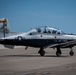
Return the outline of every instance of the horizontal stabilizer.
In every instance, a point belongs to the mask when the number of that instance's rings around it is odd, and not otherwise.
[[[12,45],[4,45],[4,47],[12,49],[14,49],[14,46]]]

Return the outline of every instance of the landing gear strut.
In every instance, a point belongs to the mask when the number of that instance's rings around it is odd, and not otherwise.
[[[46,55],[45,54],[45,52],[43,48],[39,48],[41,49],[37,52],[42,56]]]
[[[72,47],[71,50],[69,53],[72,57],[74,54]]]
[[[57,47],[57,49],[56,53],[57,57],[60,57],[62,53],[60,47]]]

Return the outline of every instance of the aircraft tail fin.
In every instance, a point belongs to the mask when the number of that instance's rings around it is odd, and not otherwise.
[[[5,18],[1,19],[0,20],[0,38],[6,36],[4,35],[10,33],[10,30],[8,24],[8,20]]]

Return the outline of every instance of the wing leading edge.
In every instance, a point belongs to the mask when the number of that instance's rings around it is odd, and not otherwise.
[[[58,46],[62,48],[70,47],[74,47],[72,46],[76,45],[76,40],[72,40],[74,41],[69,41],[62,43],[49,45],[48,45],[43,48],[49,48],[47,47],[51,48],[54,48]]]

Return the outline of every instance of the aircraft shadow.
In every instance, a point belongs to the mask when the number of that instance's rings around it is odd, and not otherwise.
[[[0,56],[1,57],[58,57],[55,55],[47,55],[43,56],[37,55],[2,55],[4,56]],[[63,55],[59,57],[71,57],[69,55],[65,55],[63,56]]]

